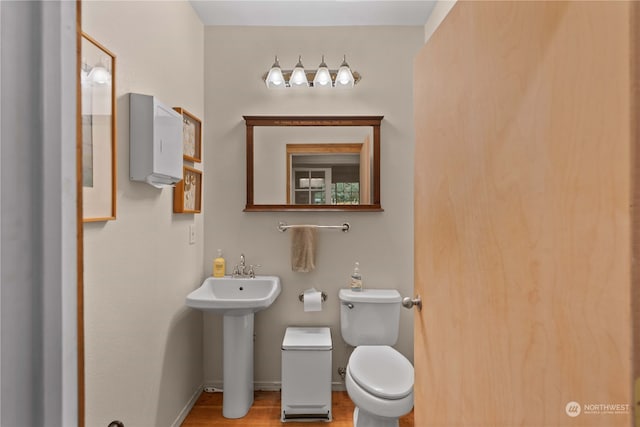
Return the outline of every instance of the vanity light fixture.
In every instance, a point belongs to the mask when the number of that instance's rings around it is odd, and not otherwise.
[[[111,84],[111,73],[108,69],[103,58],[99,63],[92,67],[83,60],[81,71],[81,80],[82,84],[87,85],[92,85],[96,86],[109,85]]]
[[[337,75],[335,79],[335,85],[338,86],[348,87],[352,87],[355,83],[354,77],[348,64],[346,61],[346,54],[343,58],[343,61],[338,70]]]
[[[109,71],[105,68],[101,66],[96,66],[89,72],[88,77],[89,80],[98,85],[105,85],[111,83],[111,75]]]
[[[285,80],[277,57],[276,55],[275,61],[268,73],[267,77],[265,79],[266,84],[268,88],[285,88]]]
[[[361,80],[361,75],[357,72],[350,69],[345,56],[341,65],[337,70],[332,70],[328,68],[322,54],[322,60],[316,71],[308,71],[304,68],[300,55],[298,62],[293,70],[282,70],[279,63],[277,55],[275,61],[271,68],[263,77],[267,88],[273,89],[297,87],[332,88],[330,87],[345,88],[352,87]]]
[[[301,61],[301,56],[299,56],[298,62],[292,72],[289,81],[289,85],[293,87],[294,86],[304,86],[309,87],[309,82],[306,76],[305,70],[303,65]]]
[[[324,55],[322,55],[322,60],[320,64],[313,80],[313,87],[332,87],[332,81],[329,68],[327,66],[324,60]]]

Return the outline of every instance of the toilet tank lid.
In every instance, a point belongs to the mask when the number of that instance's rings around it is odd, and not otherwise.
[[[330,329],[329,327],[288,327],[286,330],[282,345],[282,350],[332,350],[332,343]]]
[[[378,303],[397,303],[401,301],[401,295],[396,289],[365,289],[361,291],[353,291],[349,289],[339,289],[339,300],[347,302],[355,302]]]

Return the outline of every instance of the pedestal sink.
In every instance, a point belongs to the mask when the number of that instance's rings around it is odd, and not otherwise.
[[[253,278],[234,278],[230,277],[218,278],[208,277],[200,287],[189,294],[186,299],[186,306],[223,315],[223,417],[228,418],[240,418],[245,416],[253,403],[253,343],[254,313],[270,306],[280,294],[281,288],[279,276],[257,276]]]

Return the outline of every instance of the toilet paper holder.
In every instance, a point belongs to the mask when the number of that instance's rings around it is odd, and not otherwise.
[[[300,302],[304,302],[304,291],[303,291],[299,293],[298,298]],[[327,294],[323,291],[321,293],[321,301],[324,302],[325,302],[327,298]]]

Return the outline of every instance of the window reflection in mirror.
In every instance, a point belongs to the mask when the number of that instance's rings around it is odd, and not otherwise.
[[[285,182],[287,198],[287,204],[338,205],[350,205],[369,204],[371,199],[371,178],[370,137],[366,135],[363,143],[344,144],[340,143],[312,144],[286,144],[287,160],[287,181]]]

